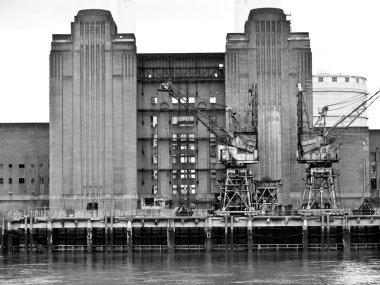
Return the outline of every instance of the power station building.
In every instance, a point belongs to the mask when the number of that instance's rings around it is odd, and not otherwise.
[[[8,168],[0,179],[1,203],[10,207],[47,207],[67,210],[112,208],[129,209],[166,204],[170,207],[178,205],[180,193],[189,193],[190,199],[198,208],[210,208],[219,191],[216,182],[224,176],[223,167],[217,162],[217,145],[215,136],[176,100],[163,92],[156,92],[162,82],[170,80],[185,102],[193,105],[209,117],[228,128],[226,107],[231,108],[242,125],[247,122],[249,98],[248,89],[255,83],[258,87],[258,142],[259,162],[252,170],[258,178],[282,179],[281,204],[298,206],[303,188],[304,166],[297,164],[297,83],[301,82],[305,87],[309,110],[313,110],[313,98],[312,57],[308,33],[293,33],[290,29],[290,22],[282,10],[274,8],[252,9],[245,24],[244,33],[227,34],[225,53],[151,54],[138,54],[135,35],[119,33],[110,12],[103,10],[80,10],[75,18],[69,34],[53,35],[50,57],[50,124],[0,124],[1,139],[9,146],[21,136],[26,144],[17,144],[20,150],[17,154],[5,150],[0,153],[0,168]],[[359,142],[369,144],[368,127],[355,131],[355,138],[343,136],[341,172],[354,168],[367,168],[362,173],[367,178],[369,159],[368,147],[361,152],[358,157],[349,155]],[[353,179],[344,184],[343,193],[352,193],[346,197],[360,200],[361,179]],[[19,185],[6,185],[12,177]],[[11,164],[20,168],[9,170]]]

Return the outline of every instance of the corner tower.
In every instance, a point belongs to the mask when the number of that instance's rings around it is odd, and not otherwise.
[[[105,10],[80,10],[71,25],[71,34],[63,35],[53,35],[50,58],[50,207],[69,210],[92,208],[135,208],[137,193],[136,150],[136,49],[134,34],[118,34],[116,25],[110,12]]]
[[[225,63],[226,67],[226,104],[238,113],[240,121],[244,121],[243,115],[247,113],[246,109],[248,105],[248,88],[253,84],[258,84],[258,140],[259,162],[256,171],[256,179],[267,177],[274,179],[282,179],[283,183],[282,192],[283,199],[282,203],[286,204],[297,201],[303,188],[301,184],[301,177],[303,171],[296,161],[297,139],[297,104],[296,100],[297,88],[297,83],[301,82],[306,88],[306,95],[310,104],[307,108],[312,112],[312,58],[308,33],[290,33],[290,23],[281,9],[271,8],[252,9],[245,24],[245,33],[227,34]]]

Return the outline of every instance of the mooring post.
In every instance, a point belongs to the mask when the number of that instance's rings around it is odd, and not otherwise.
[[[9,220],[7,223],[7,253],[9,254],[13,253],[13,239],[12,232],[11,223]]]
[[[330,249],[330,214],[326,214],[326,237],[327,241],[326,242],[328,252]]]
[[[344,252],[349,253],[350,251],[350,222],[346,216],[344,220],[343,231],[343,239],[342,237],[343,248]]]
[[[206,252],[211,252],[212,246],[212,221],[210,217],[209,217],[205,219],[205,235],[206,233],[205,246]]]
[[[132,222],[133,221],[129,220],[127,222],[127,243],[128,253],[132,253],[132,247],[133,243],[132,238]]]
[[[49,253],[53,252],[52,251],[53,238],[51,237],[53,237],[52,232],[52,223],[50,219],[47,224],[47,248]]]
[[[228,216],[225,216],[225,249],[227,252],[228,248]]]
[[[303,251],[306,252],[308,251],[308,221],[306,217],[305,216],[303,220],[302,233],[302,241]]]
[[[325,225],[324,221],[325,217],[324,214],[321,214],[320,219],[321,217],[321,246],[322,250],[324,250],[325,240]]]
[[[247,240],[248,252],[250,253],[252,252],[253,242],[252,224],[253,219],[252,217],[248,217],[247,224]]]
[[[92,235],[93,237],[92,232],[92,224],[91,219],[88,219],[87,222],[87,252],[90,253],[92,252],[92,242],[93,244]]]
[[[175,250],[175,228],[173,225],[174,221],[169,218],[167,224],[167,246],[168,252],[174,252]]]

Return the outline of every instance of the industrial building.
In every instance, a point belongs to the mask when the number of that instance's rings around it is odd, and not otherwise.
[[[0,124],[0,139],[5,146],[0,153],[0,184],[2,209],[20,207],[47,207],[67,210],[92,209],[130,209],[152,207],[177,207],[181,193],[189,193],[190,200],[199,208],[209,209],[220,191],[217,185],[224,175],[224,170],[217,160],[217,144],[215,136],[176,100],[167,94],[157,91],[161,83],[170,80],[185,103],[193,105],[209,117],[228,128],[227,106],[235,113],[238,120],[247,128],[249,99],[248,89],[257,83],[258,93],[258,142],[259,162],[251,168],[257,180],[266,179],[281,180],[280,204],[298,207],[304,186],[304,167],[297,162],[297,82],[304,85],[311,120],[326,95],[325,87],[333,88],[328,92],[338,92],[334,88],[343,88],[333,83],[351,84],[346,91],[349,98],[355,92],[364,92],[366,79],[352,76],[312,76],[312,57],[308,33],[295,33],[290,31],[290,22],[282,10],[274,8],[252,9],[245,24],[244,33],[227,34],[225,53],[151,54],[137,54],[137,43],[134,34],[124,34],[119,32],[110,12],[103,10],[80,10],[75,18],[69,34],[53,35],[50,57],[50,124]],[[339,165],[342,207],[358,206],[364,189],[373,175],[376,148],[380,143],[377,131],[368,131],[365,115],[339,138],[342,159]],[[331,77],[331,84],[324,87],[319,83],[325,83]]]

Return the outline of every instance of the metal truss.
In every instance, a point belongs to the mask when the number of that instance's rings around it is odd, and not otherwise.
[[[307,210],[312,209],[338,209],[337,197],[336,193],[335,184],[335,179],[337,175],[332,167],[314,167],[310,166],[306,171],[306,183],[302,199],[302,208]]]
[[[252,199],[254,195],[254,191],[253,176],[248,169],[242,168],[226,168],[226,177],[224,181],[219,185],[221,190],[223,194],[222,199],[222,211],[250,211],[254,210]]]
[[[279,204],[278,200],[280,187],[281,187],[281,180],[262,180],[260,181],[254,181],[255,187],[254,206],[256,210],[264,211],[269,210],[275,210]]]

